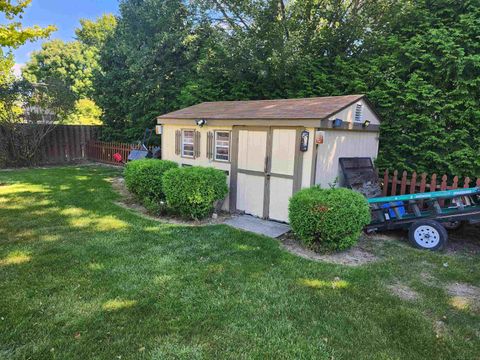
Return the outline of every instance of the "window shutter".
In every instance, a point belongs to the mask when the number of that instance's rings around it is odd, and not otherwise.
[[[181,132],[180,130],[176,130],[175,135],[175,153],[176,155],[180,155],[181,151]]]
[[[194,158],[200,157],[200,132],[196,131],[195,130],[194,137]]]
[[[207,137],[207,148],[206,152],[208,160],[209,159],[213,159],[214,153],[214,147],[213,149],[214,143],[214,136],[213,132],[208,132]]]

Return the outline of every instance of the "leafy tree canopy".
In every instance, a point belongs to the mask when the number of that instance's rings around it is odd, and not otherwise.
[[[32,0],[23,0],[19,1],[5,0],[0,0],[0,13],[9,21],[5,24],[0,24],[0,47],[10,47],[15,48],[29,41],[32,41],[41,38],[48,37],[52,32],[56,30],[56,26],[48,26],[44,28],[39,26],[35,26],[24,28],[19,21],[15,21],[16,17],[21,17],[26,7],[30,4]]]
[[[105,14],[100,17],[94,21],[87,19],[80,19],[80,27],[75,30],[76,38],[82,43],[88,46],[98,49],[102,48],[107,38],[112,34],[115,29],[116,25],[116,17],[112,14]]]
[[[100,51],[99,69],[94,76],[94,99],[104,112],[103,118],[110,138],[132,140],[138,137],[144,126],[152,126],[157,115],[202,101],[304,97],[364,93],[371,99],[383,118],[378,166],[392,168],[475,176],[480,176],[480,56],[480,0],[321,0],[259,0],[192,0],[188,2],[177,0],[122,0],[117,26]]]
[[[24,77],[30,81],[40,83],[55,79],[67,85],[77,100],[74,112],[66,121],[70,123],[84,123],[96,124],[100,122],[101,111],[91,99],[93,92],[93,81],[94,73],[99,70],[98,61],[100,49],[109,35],[113,32],[117,22],[113,15],[104,15],[95,21],[82,19],[80,28],[76,29],[77,40],[68,42],[57,40],[44,43],[41,50],[33,53],[23,72]]]

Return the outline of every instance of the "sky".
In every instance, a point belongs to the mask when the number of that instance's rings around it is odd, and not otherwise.
[[[73,40],[75,34],[74,31],[79,24],[79,20],[83,18],[94,19],[105,13],[111,13],[118,14],[118,0],[32,0],[31,4],[25,11],[21,20],[23,26],[39,25],[41,26],[54,25],[59,29],[51,35],[50,39],[61,39],[65,41]],[[40,49],[42,42],[49,40],[39,40],[32,43],[28,43],[15,50],[14,53],[16,63],[15,70],[18,71],[21,66],[28,61],[31,52]],[[0,23],[5,23],[5,19],[0,19]]]

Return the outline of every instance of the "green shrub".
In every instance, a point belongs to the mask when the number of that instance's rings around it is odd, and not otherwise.
[[[300,190],[290,199],[289,208],[289,218],[292,229],[299,238],[308,246],[331,250],[340,250],[348,248],[356,243],[364,226],[370,222],[370,212],[367,200],[361,194],[345,188],[329,189],[322,189],[318,187]]]
[[[163,181],[167,207],[172,211],[184,217],[198,220],[207,216],[213,212],[215,202],[224,199],[228,192],[227,179],[226,175],[223,171],[212,168],[211,167],[185,167],[170,170],[164,174]]]
[[[163,186],[162,175],[167,171],[173,168],[177,168],[178,164],[172,161],[153,159],[143,159],[132,161],[127,163],[124,172],[125,183],[129,191],[133,193],[139,199],[143,202],[147,200],[150,205],[153,202],[159,202],[165,198],[163,190]]]

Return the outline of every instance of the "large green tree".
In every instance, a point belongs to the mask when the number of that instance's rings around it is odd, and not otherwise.
[[[174,0],[122,0],[120,9],[119,25],[100,53],[100,70],[95,77],[95,98],[104,111],[104,118],[111,136],[132,139],[139,135],[141,127],[152,124],[155,115],[206,100],[223,100],[283,98],[366,93],[376,106],[383,117],[380,152],[377,164],[382,167],[475,176],[480,175],[479,91],[480,87],[480,0],[290,0],[193,0],[189,2]]]
[[[381,134],[381,146],[378,166],[383,167],[452,174],[476,177],[480,176],[480,63],[480,2],[476,0],[455,1],[445,0],[425,1],[416,2],[407,7],[403,13],[393,19],[393,27],[389,35],[378,41],[375,47],[357,68],[362,69],[368,93],[384,117]]]
[[[93,72],[97,66],[96,52],[95,49],[85,46],[78,41],[65,42],[61,40],[53,40],[42,44],[42,49],[32,54],[30,60],[26,65],[23,71],[24,77],[33,82],[43,82],[51,78],[58,79],[68,85],[73,93],[79,98],[86,98],[90,96],[93,90],[92,83]]]
[[[98,70],[99,51],[103,46],[108,36],[115,30],[116,20],[113,15],[104,15],[94,21],[84,19],[80,20],[81,25],[76,31],[77,40],[67,42],[56,40],[44,43],[41,50],[33,53],[30,60],[26,65],[23,71],[24,77],[30,81],[40,83],[54,79],[66,84],[77,100],[74,114],[67,120],[72,123],[98,123],[101,112],[92,100],[94,72]]]
[[[101,52],[100,71],[97,75],[95,85],[96,94],[95,101],[100,105],[104,112],[103,120],[110,132],[106,131],[105,135],[131,140],[136,139],[144,127],[153,125],[155,116],[179,107],[178,98],[190,75],[194,61],[190,52],[191,43],[197,41],[191,31],[189,12],[182,0],[127,0],[120,4],[121,15],[113,36],[109,37]]]

